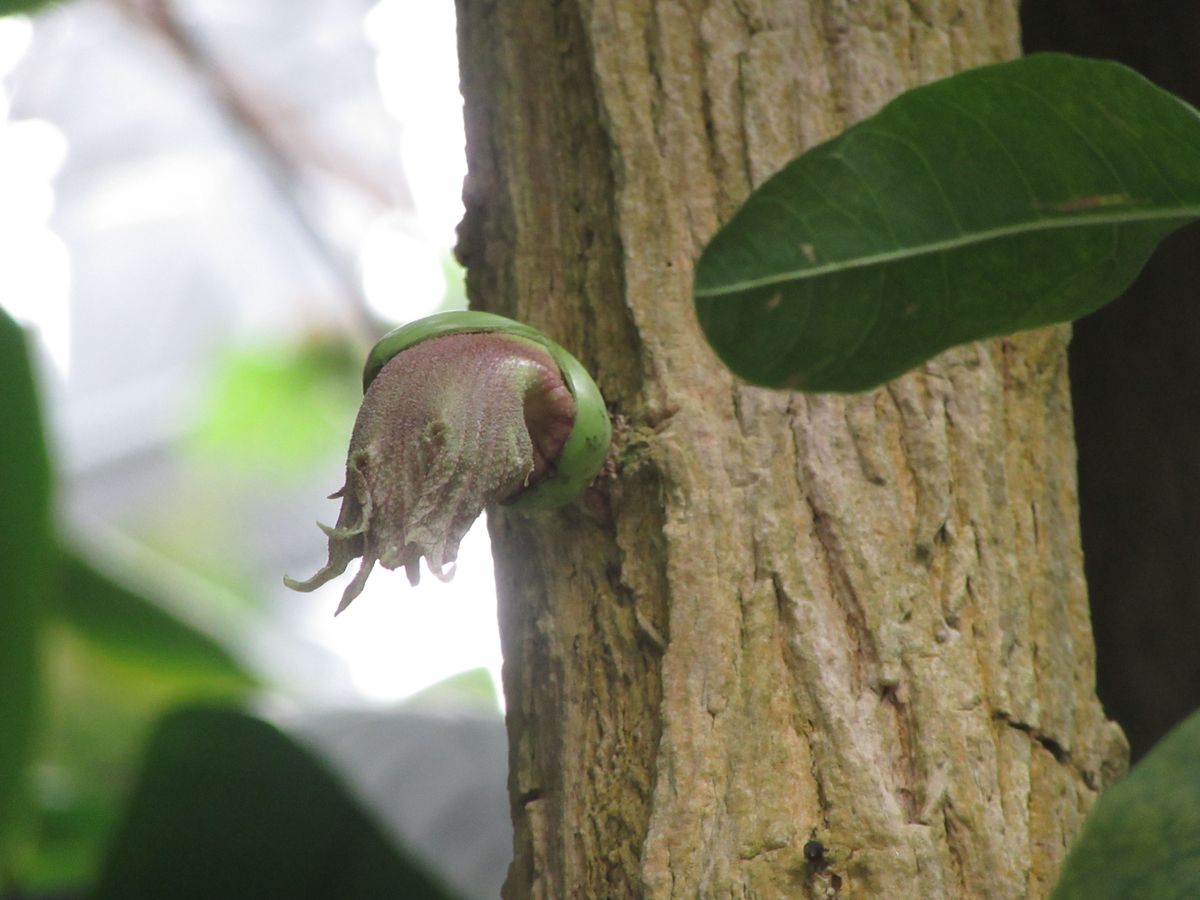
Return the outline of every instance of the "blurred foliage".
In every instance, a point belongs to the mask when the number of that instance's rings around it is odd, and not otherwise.
[[[4,422],[0,444],[0,570],[5,588],[0,606],[0,819],[0,887],[12,870],[10,830],[22,804],[22,774],[33,745],[39,686],[38,635],[41,615],[52,587],[53,541],[51,525],[51,469],[43,437],[42,418],[25,338],[21,328],[0,309],[0,421]]]
[[[59,570],[59,589],[53,614],[117,665],[139,680],[149,677],[165,687],[179,686],[191,691],[240,692],[254,683],[224,647],[117,581],[74,553],[65,552]]]
[[[155,719],[182,699],[208,697],[235,700],[242,694],[216,682],[188,684],[178,675],[157,679],[152,672],[99,648],[63,624],[48,626],[43,638],[47,678],[47,703],[37,755],[31,774],[33,808],[25,838],[22,883],[30,890],[56,890],[88,884],[95,875],[126,796],[132,786],[143,741]]]
[[[58,0],[0,0],[0,16],[19,14],[29,14],[60,1]]]
[[[1051,896],[1052,900],[1190,900],[1200,896],[1200,712],[1195,713],[1171,731],[1124,778],[1105,793],[1093,809],[1066,860]]]
[[[88,883],[95,874],[124,798],[131,786],[143,740],[157,716],[184,699],[209,698],[239,702],[255,683],[222,646],[68,550],[59,557],[55,592],[41,632],[47,700],[30,781],[32,802],[21,847],[22,881],[28,889],[47,890]]]
[[[463,309],[467,309],[468,303],[466,280],[466,271],[451,251],[443,257],[443,269],[446,286],[445,293],[437,312]]]
[[[496,714],[501,711],[500,699],[490,671],[486,668],[482,667],[461,672],[440,681],[409,697],[401,703],[401,708],[408,712],[429,710],[436,711],[453,710],[457,712],[471,712]]]
[[[270,471],[272,475],[305,475],[313,464],[333,455],[343,455],[361,394],[361,354],[344,339],[320,335],[298,345],[264,345],[230,350],[217,364],[199,420],[188,449],[201,458],[251,471]]]
[[[0,565],[5,590],[0,608],[0,781],[0,891],[10,885],[57,891],[84,884],[94,872],[132,777],[141,742],[151,723],[166,709],[185,698],[204,697],[240,701],[255,682],[224,648],[128,585],[119,582],[70,549],[57,547],[51,522],[52,474],[28,349],[22,329],[0,309],[0,415],[7,424],[0,450]]]
[[[203,602],[206,614],[231,629],[253,627],[262,603],[259,590],[263,582],[262,573],[256,569],[255,547],[245,534],[256,526],[255,508],[262,495],[264,479],[229,466],[222,468],[213,463],[181,466],[169,491],[162,492],[153,503],[142,506],[136,518],[126,523],[125,530],[148,555],[146,563],[197,575],[206,589]]]
[[[161,722],[149,742],[145,766],[93,897],[97,900],[158,900],[168,885],[174,900],[247,897],[257,900],[324,900],[372,900],[389,897],[437,900],[452,896],[403,854],[346,794],[339,783],[305,750],[270,724],[231,710],[196,708],[175,711]]]

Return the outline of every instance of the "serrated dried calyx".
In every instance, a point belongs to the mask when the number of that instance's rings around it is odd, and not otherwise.
[[[418,584],[422,556],[435,576],[448,581],[462,537],[486,506],[513,498],[551,474],[575,418],[575,401],[551,355],[531,342],[495,332],[452,334],[429,339],[402,350],[383,367],[367,389],[351,436],[345,485],[331,497],[343,499],[336,527],[321,526],[329,538],[329,562],[308,581],[284,580],[293,590],[310,591],[341,574],[353,559],[362,557],[359,570],[345,591],[337,612],[341,612],[361,591],[375,561],[392,570],[403,565],[412,584]]]

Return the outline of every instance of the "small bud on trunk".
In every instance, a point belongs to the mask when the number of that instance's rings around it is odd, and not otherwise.
[[[345,485],[331,497],[343,499],[336,527],[321,526],[329,538],[329,562],[308,581],[284,580],[294,590],[311,591],[342,573],[353,559],[362,557],[359,571],[345,590],[338,614],[360,593],[375,562],[393,570],[403,565],[412,584],[418,584],[420,558],[438,578],[449,580],[462,537],[486,506],[513,499],[551,475],[575,420],[575,401],[550,353],[530,341],[496,332],[471,332],[434,337],[402,350],[383,366],[366,391],[351,438]]]

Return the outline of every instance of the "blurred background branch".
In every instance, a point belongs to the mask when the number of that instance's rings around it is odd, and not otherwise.
[[[242,138],[283,207],[288,210],[318,256],[337,279],[349,303],[364,342],[380,332],[382,323],[368,306],[354,260],[327,235],[317,215],[303,202],[304,186],[303,167],[310,166],[358,190],[375,205],[377,211],[401,210],[415,215],[413,197],[403,170],[398,168],[384,176],[339,151],[336,143],[321,139],[308,128],[300,115],[290,114],[282,100],[258,89],[222,62],[179,14],[170,0],[108,0],[121,12],[159,37],[202,84],[234,132]]]

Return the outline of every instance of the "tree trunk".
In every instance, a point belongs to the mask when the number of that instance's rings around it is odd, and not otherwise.
[[[1053,329],[956,349],[880,390],[855,396],[801,395],[745,387],[724,370],[702,341],[691,307],[691,268],[703,244],[749,191],[801,149],[833,135],[909,86],[1017,53],[1016,4],[997,1],[820,0],[458,0],[470,172],[460,244],[473,303],[535,323],[578,355],[595,374],[618,420],[614,473],[572,508],[535,516],[499,511],[490,518],[501,604],[515,844],[506,897],[1040,897],[1097,792],[1124,767],[1125,742],[1094,699],[1093,650],[1080,562],[1065,330]]]

